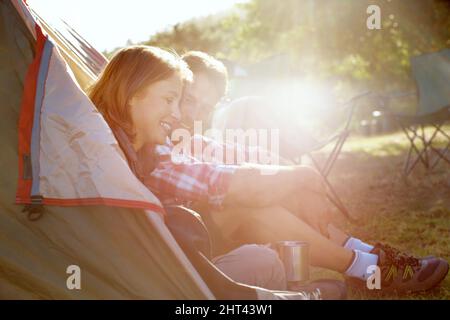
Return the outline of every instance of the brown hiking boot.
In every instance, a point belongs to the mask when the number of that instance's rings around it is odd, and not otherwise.
[[[381,292],[395,292],[399,293],[416,292],[429,290],[437,286],[447,275],[449,268],[448,262],[443,259],[430,256],[423,258],[416,258],[388,245],[377,243],[371,253],[379,256],[378,265],[381,270]],[[351,286],[362,288],[366,288],[366,282],[355,278],[349,278],[347,282]]]

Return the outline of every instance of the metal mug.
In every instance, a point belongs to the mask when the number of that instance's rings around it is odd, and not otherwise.
[[[276,243],[276,249],[280,258],[285,268],[286,274],[286,280],[291,283],[306,283],[309,279],[309,245],[307,242],[295,241],[280,241]]]

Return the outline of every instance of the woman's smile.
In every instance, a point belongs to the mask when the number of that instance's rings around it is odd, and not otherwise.
[[[179,120],[180,116],[179,105],[179,101],[182,89],[182,83],[178,75],[174,74],[173,77],[153,83],[147,87],[139,94],[132,98],[130,102],[132,119],[135,127],[136,135],[135,147],[138,149],[143,145],[149,143],[155,145],[165,144],[167,137],[170,136],[172,130],[175,126],[175,122]]]
[[[166,131],[167,135],[168,136],[169,136],[171,131],[172,131],[172,125],[169,123],[165,121],[161,121],[160,124],[161,127]]]

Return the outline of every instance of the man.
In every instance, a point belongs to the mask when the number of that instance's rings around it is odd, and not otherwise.
[[[192,132],[195,120],[201,122],[205,129],[210,128],[211,119],[214,108],[225,94],[227,90],[228,75],[226,67],[219,61],[202,52],[189,52],[182,57],[194,74],[195,80],[186,86],[180,105],[181,117],[181,121],[185,127],[189,128]]]
[[[371,245],[348,235],[333,226],[330,222],[330,208],[326,198],[326,190],[321,177],[316,171],[308,167],[290,166],[276,167],[277,173],[271,177],[259,174],[264,167],[256,165],[248,166],[212,165],[191,157],[190,162],[178,164],[173,163],[171,156],[174,146],[162,146],[158,150],[161,160],[158,166],[152,173],[148,184],[157,195],[167,203],[183,204],[193,208],[202,208],[210,213],[214,222],[227,240],[234,239],[240,244],[247,243],[271,243],[281,240],[301,240],[310,243],[311,264],[340,272],[357,284],[364,287],[374,265],[381,269],[382,290],[403,292],[428,290],[439,284],[445,277],[448,271],[448,264],[445,260],[433,257],[418,259],[383,244]],[[180,106],[182,123],[185,127],[192,128],[193,121],[198,120],[209,122],[214,107],[225,93],[227,80],[226,70],[220,62],[203,53],[189,52],[183,56],[184,61],[189,65],[194,74],[194,82],[186,86]],[[245,283],[247,279],[238,279]],[[204,144],[210,143],[205,139]]]

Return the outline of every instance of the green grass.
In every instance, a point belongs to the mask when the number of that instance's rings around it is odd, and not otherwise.
[[[342,156],[337,162],[332,172],[330,179],[353,216],[359,219],[359,225],[349,224],[340,214],[336,213],[335,222],[349,233],[368,242],[384,242],[418,256],[435,255],[450,261],[450,166],[442,161],[434,170],[428,171],[419,164],[410,176],[406,179],[402,176],[403,160],[410,144],[402,132],[392,134],[366,138],[351,138],[344,147]],[[429,292],[399,296],[394,294],[388,295],[353,291],[349,294],[351,299],[450,299],[450,276],[447,277],[439,287]],[[312,278],[330,278],[341,279],[341,274],[317,268],[312,269]],[[436,147],[445,147],[445,139],[438,139]],[[446,126],[445,131],[450,133],[450,127]]]
[[[374,156],[398,156],[404,154],[409,149],[410,143],[404,132],[400,131],[399,132],[366,138],[362,137],[350,137],[346,142],[343,148],[343,152],[362,152]],[[440,148],[444,148],[448,140],[439,132],[433,140],[433,146]],[[428,126],[425,130],[425,135],[428,139],[434,132],[434,128]],[[450,125],[443,126],[443,131],[450,135]],[[420,142],[417,145],[422,146]],[[419,141],[417,137],[415,141]]]

